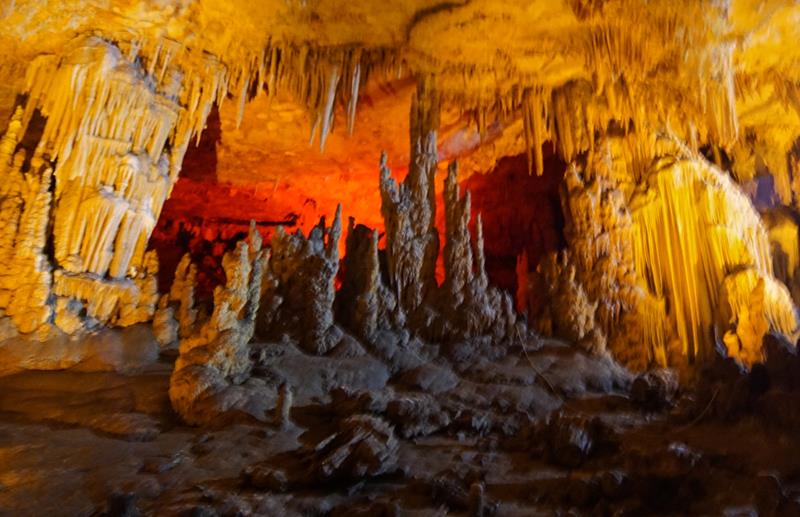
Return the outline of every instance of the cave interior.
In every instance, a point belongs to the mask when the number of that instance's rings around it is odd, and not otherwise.
[[[673,515],[784,516],[800,514],[800,113],[800,4],[791,0],[387,0],[344,3],[328,0],[0,0],[0,313],[0,515],[385,516]]]

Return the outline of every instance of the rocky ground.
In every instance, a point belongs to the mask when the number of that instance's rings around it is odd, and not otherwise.
[[[288,343],[257,346],[255,380],[281,386],[272,423],[264,425],[241,417],[214,428],[192,428],[179,423],[166,396],[173,362],[167,357],[130,375],[68,371],[18,373],[0,378],[0,512],[4,515],[362,515],[800,515],[800,454],[793,420],[771,416],[779,407],[791,408],[797,399],[784,390],[776,395],[775,382],[787,372],[763,367],[746,376],[722,367],[694,392],[675,393],[674,377],[662,372],[635,379],[608,359],[595,357],[556,341],[540,341],[515,349],[497,361],[479,360],[462,370],[441,359],[395,372],[382,361],[358,349],[335,349],[326,357],[308,356]]]

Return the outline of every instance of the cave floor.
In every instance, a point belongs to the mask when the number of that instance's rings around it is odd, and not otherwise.
[[[154,515],[432,515],[467,514],[498,515],[686,515],[796,515],[800,493],[800,453],[796,433],[769,426],[752,414],[728,423],[701,414],[690,419],[681,411],[682,402],[669,411],[644,412],[611,380],[618,372],[601,370],[609,365],[563,345],[551,344],[526,354],[479,365],[459,374],[456,384],[436,395],[437,400],[456,400],[480,408],[486,425],[476,425],[476,414],[463,414],[412,438],[399,438],[395,468],[373,478],[343,480],[276,491],[253,487],[242,473],[256,464],[280,465],[290,454],[312,447],[335,429],[338,416],[330,412],[330,400],[298,393],[289,426],[241,420],[216,429],[191,428],[181,424],[170,408],[167,392],[172,363],[166,358],[135,374],[30,371],[0,378],[0,512],[4,515]],[[557,408],[562,422],[577,421],[565,439],[542,421]],[[591,454],[576,459],[574,446],[586,438],[595,442]],[[483,503],[476,505],[475,485],[484,487]],[[539,393],[529,399],[519,393]]]

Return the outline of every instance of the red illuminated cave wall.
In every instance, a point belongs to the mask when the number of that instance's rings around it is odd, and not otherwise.
[[[354,217],[357,222],[382,231],[380,208],[379,169],[380,148],[354,145],[346,151],[354,156],[342,174],[342,149],[326,149],[324,156],[331,159],[321,165],[316,160],[313,167],[282,174],[287,164],[279,161],[266,161],[257,168],[247,162],[248,156],[242,155],[241,175],[243,180],[235,184],[220,179],[218,164],[221,134],[220,116],[214,107],[198,145],[190,145],[186,153],[181,172],[170,197],[165,204],[151,240],[151,247],[158,251],[160,263],[159,287],[162,292],[169,290],[178,261],[187,252],[191,252],[194,263],[198,265],[198,297],[210,298],[214,287],[224,282],[224,273],[221,266],[222,256],[247,234],[250,220],[254,220],[267,244],[277,226],[281,225],[291,232],[301,228],[306,235],[323,215],[328,219],[334,215],[338,202],[343,206],[343,227],[347,228],[347,217]],[[299,142],[298,153],[320,153],[317,149]],[[392,169],[395,177],[405,177],[407,167],[403,164]],[[273,181],[269,174],[282,176],[280,182]],[[344,253],[344,237],[340,241],[340,253]]]
[[[378,153],[369,147],[362,149],[355,145],[345,150],[356,158],[346,174],[337,171],[335,165],[342,157],[333,156],[331,170],[310,170],[287,174],[280,183],[263,181],[263,171],[241,171],[253,182],[232,184],[218,179],[218,149],[221,137],[220,115],[213,109],[198,146],[191,145],[186,153],[180,177],[164,207],[150,244],[158,251],[160,262],[160,288],[163,293],[169,289],[178,261],[188,250],[198,268],[198,298],[211,298],[213,287],[224,282],[221,257],[247,234],[249,223],[253,218],[267,243],[277,225],[284,225],[290,232],[300,227],[306,234],[321,216],[332,216],[338,203],[342,203],[346,228],[348,215],[355,217],[357,222],[382,231],[377,159],[373,165],[365,156]],[[545,170],[543,176],[529,175],[525,155],[502,158],[494,170],[484,174],[475,174],[462,182],[462,190],[472,191],[473,222],[478,211],[483,219],[487,271],[492,282],[512,293],[516,290],[516,260],[524,249],[533,270],[543,254],[563,247],[563,224],[558,191],[566,165],[545,148]],[[444,209],[441,194],[447,164],[442,163],[436,178],[437,202],[437,227],[444,232]],[[396,179],[405,177],[407,167],[404,162],[391,168]],[[444,277],[441,260],[436,275],[441,282]],[[274,164],[266,163],[264,168],[269,171]],[[274,166],[278,170],[283,164],[277,162]],[[343,253],[344,237],[339,246]]]
[[[472,193],[473,221],[477,213],[481,213],[483,224],[487,272],[491,282],[513,293],[516,289],[516,259],[526,249],[531,271],[535,268],[543,254],[561,249],[565,246],[563,234],[564,222],[559,195],[559,187],[567,165],[552,152],[551,146],[546,145],[544,150],[545,164],[543,176],[529,175],[526,155],[501,158],[494,170],[487,174],[475,174],[462,183],[462,189],[469,189]]]
[[[217,178],[217,146],[221,137],[219,113],[215,107],[210,114],[198,145],[190,145],[186,153],[179,179],[164,206],[151,240],[150,246],[158,251],[160,264],[159,285],[161,292],[167,292],[172,282],[175,269],[181,257],[187,252],[191,252],[193,260],[198,266],[198,298],[211,298],[213,287],[224,282],[224,273],[221,266],[222,255],[234,247],[236,242],[247,235],[250,220],[254,219],[265,238],[269,238],[272,230],[280,223],[292,228],[298,217],[292,210],[278,215],[269,208],[265,196],[256,188],[238,187],[219,182]]]

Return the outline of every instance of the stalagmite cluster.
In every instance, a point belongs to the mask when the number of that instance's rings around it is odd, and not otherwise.
[[[241,241],[233,252],[226,253],[223,262],[227,280],[226,285],[215,288],[213,311],[206,321],[194,321],[193,331],[180,341],[179,353],[170,382],[170,397],[173,407],[184,420],[192,424],[210,423],[226,412],[240,411],[252,414],[257,418],[265,418],[264,399],[259,407],[249,391],[235,389],[247,380],[252,366],[249,343],[254,334],[261,295],[262,274],[270,256],[261,247],[261,238],[253,228],[248,242]],[[186,301],[191,304],[190,296],[184,296],[181,305]]]
[[[380,170],[381,212],[383,216],[386,230],[387,260],[390,284],[394,289],[403,310],[409,313],[416,311],[428,295],[435,280],[435,267],[439,246],[438,234],[435,227],[436,211],[434,178],[438,161],[436,142],[436,132],[439,114],[439,97],[434,88],[433,78],[425,77],[420,80],[411,107],[411,135],[410,143],[412,151],[408,175],[400,186],[395,182],[386,164],[386,157],[382,155]]]
[[[285,334],[298,341],[305,350],[314,354],[323,354],[339,342],[341,334],[334,325],[333,305],[335,296],[334,281],[339,267],[338,246],[341,230],[341,206],[337,211],[331,226],[327,228],[324,217],[306,238],[301,231],[288,235],[281,226],[273,236],[270,249],[271,255],[264,277],[263,300],[259,318],[259,334],[266,338],[278,339]]]
[[[223,260],[227,282],[215,290],[213,314],[203,322],[195,305],[193,281],[196,271],[188,254],[179,263],[171,293],[161,301],[154,325],[162,345],[180,335],[180,353],[171,382],[170,393],[174,408],[188,423],[207,423],[216,412],[263,406],[248,401],[252,394],[235,399],[240,406],[231,406],[229,387],[242,384],[249,376],[252,335],[269,342],[296,343],[307,355],[364,355],[364,350],[346,331],[362,339],[367,348],[399,370],[420,366],[429,352],[419,349],[420,341],[410,339],[409,331],[430,342],[443,344],[448,358],[466,364],[480,355],[504,356],[509,345],[528,338],[526,326],[516,318],[511,296],[487,285],[481,218],[476,219],[474,244],[470,231],[471,210],[469,192],[463,198],[459,192],[456,163],[450,165],[445,187],[446,226],[444,248],[445,282],[437,286],[435,275],[439,238],[434,222],[436,203],[433,187],[438,158],[434,144],[438,109],[423,79],[417,92],[422,98],[412,105],[412,119],[419,124],[417,133],[429,135],[427,149],[417,143],[412,154],[412,168],[399,188],[387,170],[385,154],[380,161],[380,184],[387,235],[386,250],[378,250],[378,233],[349,221],[341,289],[337,292],[334,285],[339,269],[338,243],[341,231],[341,205],[330,227],[323,218],[307,237],[299,230],[291,235],[280,226],[271,238],[269,257],[262,256],[260,234],[251,222],[249,245],[243,242]],[[381,268],[381,255],[385,257],[387,272]],[[258,419],[264,416],[245,410]],[[270,355],[269,346],[260,353]]]
[[[528,331],[516,328],[516,315],[510,295],[489,287],[485,267],[482,224],[480,215],[476,218],[474,251],[469,228],[470,214],[470,195],[468,191],[462,199],[459,192],[456,162],[448,167],[448,175],[445,181],[445,213],[446,228],[444,252],[445,280],[438,294],[438,305],[440,315],[436,322],[434,336],[449,341],[490,334],[497,340],[519,338]]]

